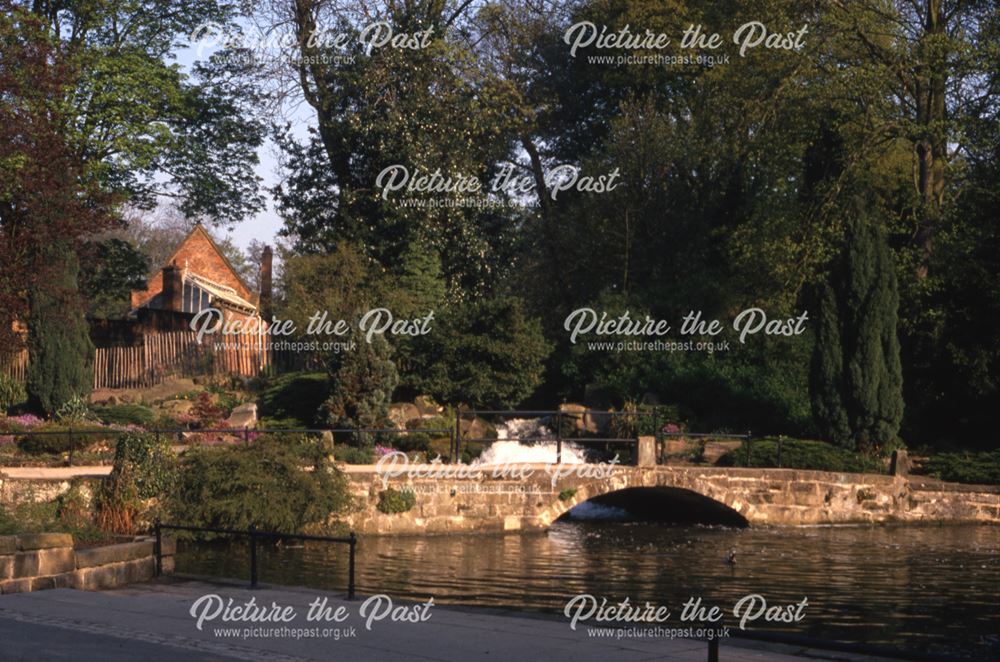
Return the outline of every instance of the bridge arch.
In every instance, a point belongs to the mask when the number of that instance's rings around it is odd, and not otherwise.
[[[643,498],[656,501],[644,514],[631,507],[624,508],[643,518],[682,522],[704,521],[742,528],[750,525],[742,512],[747,505],[708,481],[685,481],[683,485],[673,484],[657,472],[623,472],[623,474],[589,481],[572,487],[572,495],[567,497],[568,492],[564,491],[539,514],[535,524],[545,529],[578,505],[588,502],[601,502],[617,505],[628,502],[640,503]],[[680,516],[675,518],[645,517],[652,513],[655,505],[694,509],[703,514],[705,518]]]

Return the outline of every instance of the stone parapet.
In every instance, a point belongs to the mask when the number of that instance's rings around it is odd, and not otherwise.
[[[13,536],[0,536],[0,593],[28,592],[52,588],[73,588],[83,590],[100,590],[151,580],[155,573],[154,541],[148,537],[136,538],[129,542],[85,549],[74,549],[71,534],[28,534]],[[170,555],[164,557],[164,573],[173,571],[173,540],[165,538],[170,543],[163,546]]]

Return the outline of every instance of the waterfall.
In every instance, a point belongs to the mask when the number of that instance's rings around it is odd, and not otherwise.
[[[525,463],[556,463],[557,447],[554,434],[543,423],[543,419],[534,419],[510,419],[497,427],[498,438],[472,463],[479,465]],[[580,445],[562,441],[562,463],[573,464],[586,462],[584,449]],[[539,441],[521,442],[526,439],[535,439]]]

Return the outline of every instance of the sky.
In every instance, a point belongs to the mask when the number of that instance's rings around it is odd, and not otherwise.
[[[250,242],[256,240],[273,246],[278,232],[282,226],[282,221],[276,211],[273,198],[266,189],[274,186],[280,179],[280,169],[276,155],[277,148],[271,140],[267,140],[258,150],[259,163],[256,169],[257,175],[262,178],[262,193],[266,202],[266,208],[253,217],[242,222],[229,232],[222,232],[223,236],[227,236],[240,248],[246,249]],[[297,108],[289,119],[292,123],[294,135],[301,139],[307,136],[307,127],[313,124],[314,118],[308,105],[303,103]],[[198,57],[206,58],[215,50],[207,47],[200,56],[196,48],[190,46],[178,51],[176,61],[185,73],[189,74],[194,63]]]

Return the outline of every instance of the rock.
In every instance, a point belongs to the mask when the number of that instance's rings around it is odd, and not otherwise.
[[[572,432],[596,434],[600,427],[594,416],[588,413],[588,409],[583,405],[572,403],[564,403],[558,408],[563,419],[562,428],[563,435]]]
[[[469,440],[474,440],[495,439],[497,435],[496,429],[489,423],[481,418],[478,417],[471,419],[460,418],[460,430],[463,438]]]
[[[161,410],[165,411],[172,416],[179,416],[188,415],[191,411],[195,403],[189,400],[168,400],[160,405]]]
[[[640,401],[640,404],[654,406],[662,404],[658,395],[658,394],[650,392],[645,392]]]
[[[414,398],[414,405],[419,411],[419,417],[423,419],[432,418],[443,413],[443,407],[434,401],[433,398],[427,395],[421,395]]]
[[[332,456],[334,449],[334,437],[332,431],[328,430],[324,430],[321,434],[321,444],[323,449]]]
[[[420,409],[412,403],[391,403],[388,408],[388,417],[396,428],[400,430],[406,430],[408,421],[415,420],[420,420],[421,416]]]
[[[231,428],[256,428],[258,420],[257,417],[257,407],[256,403],[245,403],[234,408],[229,417],[225,422],[224,427]]]

